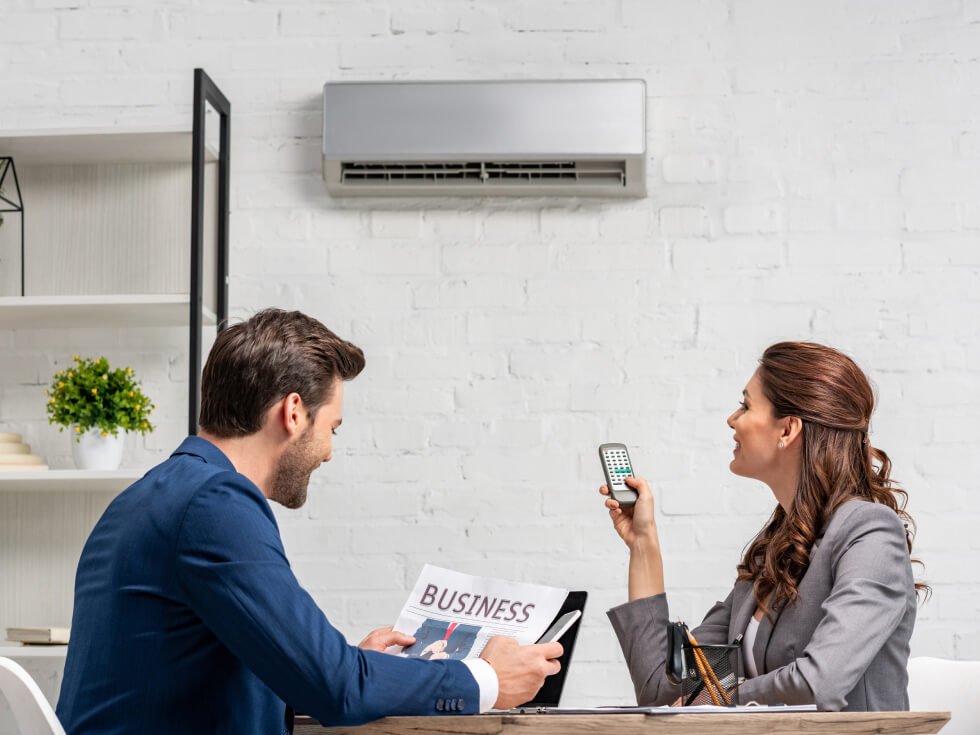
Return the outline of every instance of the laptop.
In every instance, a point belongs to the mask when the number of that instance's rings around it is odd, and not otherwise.
[[[543,686],[532,700],[519,706],[516,710],[524,710],[529,708],[552,707],[558,707],[570,665],[579,629],[583,619],[587,595],[587,591],[571,591],[567,596],[562,606],[548,627],[564,614],[577,609],[583,613],[562,637],[559,642],[563,645],[564,651],[562,655],[558,660],[561,666],[560,672],[546,678]]]

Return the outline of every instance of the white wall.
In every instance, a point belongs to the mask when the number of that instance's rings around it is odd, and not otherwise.
[[[238,317],[269,305],[303,309],[365,348],[369,367],[349,388],[336,460],[317,473],[307,508],[278,515],[296,572],[334,622],[356,640],[370,628],[391,623],[422,564],[589,589],[592,595],[564,703],[628,702],[632,691],[604,611],[625,598],[626,558],[598,498],[597,443],[626,441],[637,466],[656,486],[673,614],[693,622],[729,588],[740,551],[774,506],[767,488],[727,473],[732,437],[724,422],[765,345],[780,339],[815,339],[849,351],[870,374],[881,394],[871,440],[891,455],[920,529],[915,551],[936,594],[920,611],[912,653],[980,659],[980,496],[980,339],[980,61],[980,4],[967,0],[853,0],[839,4],[789,0],[611,0],[348,2],[145,2],[132,11],[111,0],[6,0],[0,28],[0,125],[5,128],[166,121],[188,117],[193,66],[204,66],[233,103],[232,306]],[[320,88],[326,80],[635,77],[647,80],[650,197],[636,202],[533,200],[338,203],[327,197],[318,170]],[[6,334],[0,427],[30,424],[49,453],[65,452],[32,400],[76,336]],[[108,357],[140,362],[147,383],[178,404],[139,459],[164,455],[183,435],[183,372],[147,340],[134,348],[126,335],[113,333]]]

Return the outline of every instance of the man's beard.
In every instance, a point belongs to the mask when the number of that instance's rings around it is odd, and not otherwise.
[[[287,508],[294,509],[302,507],[306,503],[309,479],[312,473],[321,463],[315,456],[312,445],[313,441],[312,426],[308,426],[295,444],[286,449],[280,459],[273,478],[270,498]]]

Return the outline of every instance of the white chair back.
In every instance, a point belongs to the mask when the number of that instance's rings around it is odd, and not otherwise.
[[[952,660],[928,657],[913,657],[908,664],[910,709],[914,711],[950,711],[951,719],[941,731],[942,735],[977,735],[980,731],[980,661]]]
[[[12,659],[0,657],[0,693],[7,699],[20,732],[26,735],[66,735],[64,730],[51,706],[27,671]]]

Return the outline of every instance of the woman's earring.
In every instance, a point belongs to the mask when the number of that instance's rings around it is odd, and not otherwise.
[[[780,449],[784,448],[785,445],[783,441],[779,441],[777,445],[778,448]]]

